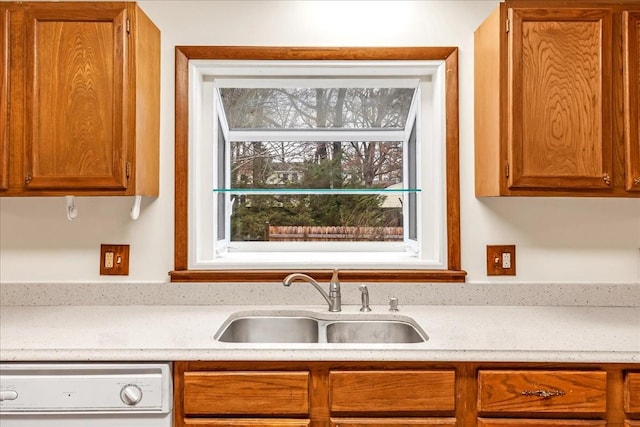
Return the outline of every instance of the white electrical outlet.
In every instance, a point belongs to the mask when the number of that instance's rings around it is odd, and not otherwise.
[[[104,266],[106,268],[113,268],[114,266],[114,252],[107,252],[105,253]]]
[[[508,252],[503,252],[502,255],[502,268],[505,269],[510,269],[511,267],[511,254]]]

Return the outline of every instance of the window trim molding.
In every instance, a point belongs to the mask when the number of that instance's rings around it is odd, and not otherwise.
[[[380,270],[353,269],[340,271],[340,280],[345,281],[374,282],[465,282],[466,273],[461,268],[460,216],[458,67],[458,49],[454,47],[266,47],[233,46],[175,46],[175,190],[174,213],[174,270],[169,272],[171,282],[280,282],[291,270],[188,270],[189,229],[188,218],[189,142],[189,60],[196,60],[355,60],[444,60],[446,69],[445,86],[446,132],[446,158],[447,250],[447,270],[414,269]],[[311,274],[319,280],[329,280],[331,272],[327,270],[307,270],[306,274]]]

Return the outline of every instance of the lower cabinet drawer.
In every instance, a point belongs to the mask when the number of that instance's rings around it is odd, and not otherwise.
[[[386,414],[397,414],[452,413],[455,409],[455,370],[435,370],[431,371],[413,370],[389,371],[341,371],[331,370],[329,376],[329,395],[330,413],[335,414],[343,413]]]
[[[606,411],[606,372],[598,371],[565,371],[481,370],[478,374],[478,410],[481,415],[494,414],[500,416],[510,414],[533,417],[540,413],[549,414],[575,414],[576,417],[605,415]]]
[[[309,372],[253,371],[223,372],[184,372],[184,412],[187,416],[210,415],[254,415],[277,416],[303,416],[309,414]]]
[[[640,372],[630,372],[625,375],[624,392],[624,409],[627,414],[640,416]]]
[[[625,427],[640,427],[640,421],[634,421],[629,420],[625,421]]]
[[[213,427],[310,427],[310,420],[269,419],[249,419],[185,419],[184,426]]]
[[[607,425],[606,421],[584,420],[543,420],[521,419],[479,419],[477,425],[479,427],[606,427]]]
[[[456,427],[456,420],[453,418],[441,418],[437,419],[413,418],[331,418],[331,427],[384,427],[388,426],[395,427]]]

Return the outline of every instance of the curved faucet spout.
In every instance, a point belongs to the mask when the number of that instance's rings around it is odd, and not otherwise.
[[[329,306],[329,311],[334,312],[341,312],[341,295],[339,282],[337,280],[337,272],[335,271],[331,282],[329,295],[324,291],[317,281],[310,276],[302,273],[293,273],[286,276],[282,283],[284,286],[288,287],[295,281],[302,281],[313,285],[320,293],[327,302]]]

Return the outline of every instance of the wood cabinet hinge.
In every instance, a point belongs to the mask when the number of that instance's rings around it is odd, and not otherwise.
[[[510,170],[508,161],[506,164],[505,162],[505,174],[506,178],[509,178]]]
[[[507,18],[505,24],[505,32],[508,33],[510,32],[510,19]]]
[[[32,175],[30,172],[26,174],[25,179],[25,184],[29,185],[28,184],[32,181]]]
[[[127,34],[130,34],[131,28],[130,20],[128,18],[126,21],[126,30]]]
[[[128,179],[130,178],[130,174],[131,170],[130,162],[127,162],[126,165],[125,171],[126,175],[126,179]]]

